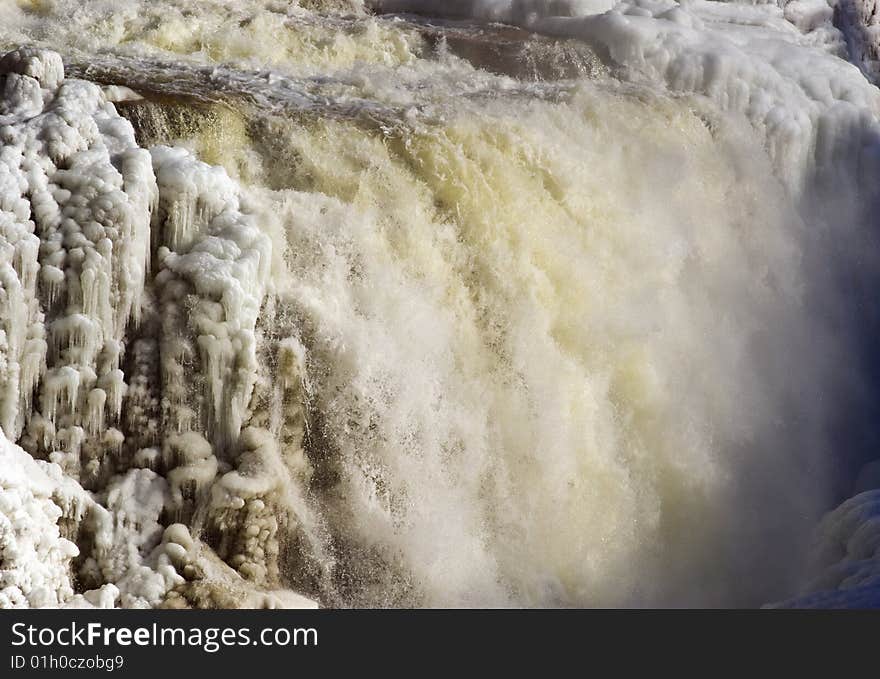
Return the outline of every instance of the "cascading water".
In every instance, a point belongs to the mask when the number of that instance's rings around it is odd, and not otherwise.
[[[356,2],[34,0],[0,3],[0,46],[13,51],[0,65],[0,329],[0,419],[3,441],[0,605],[194,606],[309,605],[295,590],[329,606],[538,606],[753,605],[788,598],[805,586],[809,542],[820,516],[849,494],[860,465],[875,455],[872,343],[876,336],[874,216],[880,206],[880,92],[847,60],[847,43],[824,2],[777,5],[706,2],[573,2],[373,2],[372,13]],[[876,571],[874,532],[850,534],[874,515],[870,493],[824,521],[818,570],[843,562],[807,590],[866,585]],[[856,490],[874,488],[868,466]]]

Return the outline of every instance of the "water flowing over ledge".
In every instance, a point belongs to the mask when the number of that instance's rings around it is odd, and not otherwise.
[[[59,55],[34,47],[15,50],[2,60],[2,258],[0,406],[4,460],[2,605],[205,606],[312,605],[295,590],[327,605],[753,605],[814,591],[794,604],[870,603],[877,565],[872,493],[858,496],[823,522],[812,575],[802,567],[820,513],[849,494],[860,463],[870,458],[876,369],[869,356],[877,328],[872,308],[880,163],[879,92],[846,57],[848,44],[823,6],[641,2],[599,7],[594,3],[445,3],[459,17],[517,24],[528,29],[412,16],[370,16],[355,2],[319,8],[267,1],[78,3],[56,0],[7,7],[0,42],[59,45],[70,72],[106,86],[66,77]],[[382,4],[387,11],[440,13],[432,3]],[[869,469],[856,488],[871,489]]]

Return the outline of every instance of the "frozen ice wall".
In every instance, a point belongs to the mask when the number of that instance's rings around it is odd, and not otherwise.
[[[292,484],[272,443],[254,427],[239,441],[257,378],[255,326],[265,293],[271,245],[240,206],[238,190],[222,170],[201,164],[184,150],[159,147],[149,152],[138,147],[132,130],[96,84],[67,79],[58,53],[22,47],[0,59],[2,146],[0,167],[2,244],[0,300],[0,411],[3,415],[4,503],[3,602],[10,605],[114,604],[151,607],[168,600],[171,588],[204,602],[211,598],[215,583],[230,600],[240,576],[188,534],[196,520],[222,528],[222,553],[260,585],[278,584],[276,559],[266,554],[286,513],[278,509],[280,489]],[[241,601],[261,604],[252,585]],[[7,439],[18,440],[39,462],[35,462]],[[71,578],[85,596],[72,599]]]

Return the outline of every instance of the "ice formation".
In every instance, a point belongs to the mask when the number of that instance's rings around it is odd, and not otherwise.
[[[799,608],[880,608],[880,490],[873,489],[858,494],[824,517],[818,528],[810,568],[812,575],[800,596],[775,605],[776,607]]]
[[[377,0],[376,5],[386,11],[418,11],[434,14],[463,14],[476,19],[508,22],[550,35],[577,38],[597,47],[628,79],[665,84],[671,92],[696,93],[710,97],[724,110],[744,114],[766,140],[770,154],[778,161],[778,169],[800,188],[805,173],[842,160],[859,166],[876,162],[876,115],[880,107],[880,92],[869,86],[855,65],[829,56],[846,57],[846,35],[832,25],[832,8],[823,2],[743,3],[696,0],[680,3],[673,0],[577,1],[560,2],[488,0],[484,2],[435,3],[430,0]],[[865,148],[841,155],[839,148],[853,141],[853,127],[868,126],[872,138]],[[859,26],[876,20],[864,18]]]
[[[70,580],[70,561],[80,552],[75,544],[62,536],[58,523],[63,514],[60,504],[72,509],[83,499],[74,494],[62,494],[65,489],[60,485],[60,474],[51,475],[54,470],[34,460],[26,453],[3,437],[0,442],[0,548],[0,608],[56,606],[72,597],[73,591]]]
[[[275,537],[285,504],[278,496],[280,454],[262,444],[256,428],[239,440],[257,378],[255,327],[268,283],[269,241],[242,210],[237,187],[222,170],[198,162],[187,150],[158,147],[149,152],[137,146],[131,125],[118,115],[98,85],[66,78],[58,53],[21,47],[0,59],[2,86],[2,289],[0,315],[3,321],[0,384],[4,461],[3,605],[87,605],[158,606],[171,597],[184,602],[197,581],[202,605],[219,589],[234,591],[241,574],[260,585],[278,585]],[[208,525],[223,525],[224,551],[238,570],[202,565],[210,548],[195,541],[179,520],[193,526],[197,511]],[[279,598],[254,599],[255,586],[242,601],[262,604]],[[18,439],[38,462],[4,438]],[[158,395],[156,373],[169,387]]]
[[[404,16],[372,15],[359,1],[159,0],[22,2],[0,8],[0,153],[0,416],[5,464],[0,529],[4,605],[217,607],[313,605],[294,589],[330,605],[568,605],[865,604],[876,591],[876,494],[870,483],[821,523],[810,585],[794,599],[814,522],[849,491],[846,469],[874,451],[837,452],[873,437],[871,347],[880,336],[871,301],[879,269],[871,226],[880,204],[880,92],[876,87],[876,19],[871,2],[734,3],[660,0],[373,0],[368,7]]]
[[[864,70],[867,76],[876,83],[880,81],[880,7],[875,0],[853,0],[848,2],[837,1],[829,3],[837,14],[836,18],[846,37],[850,58]]]

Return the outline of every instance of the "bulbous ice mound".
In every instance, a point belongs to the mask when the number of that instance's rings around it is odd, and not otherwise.
[[[0,417],[2,466],[0,512],[0,606],[118,605],[136,607],[165,605],[312,605],[292,593],[268,594],[279,588],[277,530],[292,521],[284,505],[293,476],[277,472],[285,464],[249,408],[257,379],[255,325],[267,284],[270,246],[240,202],[237,186],[221,170],[204,165],[182,149],[139,149],[131,125],[119,116],[98,85],[66,78],[59,54],[25,46],[0,58]],[[192,538],[188,527],[196,513],[216,534],[221,560],[208,545]],[[159,391],[160,378],[175,387]]]
[[[0,438],[0,539],[0,563],[3,569],[0,575],[0,608],[54,606],[69,599],[73,594],[69,574],[69,562],[80,552],[75,544],[61,536],[57,523],[62,514],[59,504],[76,502],[80,497],[62,494],[65,488],[60,482],[60,469],[36,461],[4,438]]]
[[[790,608],[880,608],[880,488],[863,492],[848,500],[824,518],[818,528],[813,553],[812,578],[801,596],[775,606]]]

